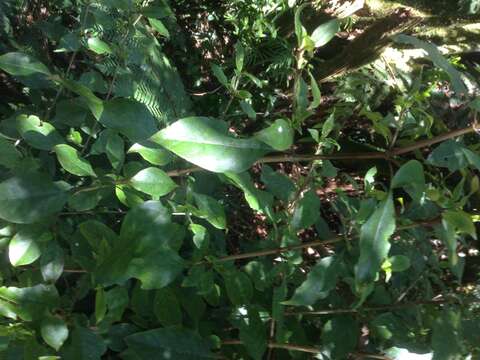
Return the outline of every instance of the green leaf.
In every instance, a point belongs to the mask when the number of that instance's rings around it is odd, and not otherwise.
[[[254,139],[236,139],[228,136],[219,130],[219,125],[215,120],[203,117],[189,117],[177,121],[168,127],[162,130],[153,136],[151,140],[161,145],[188,161],[208,170],[215,172],[241,172],[247,169],[257,160],[263,155],[268,152],[268,148]]]
[[[130,184],[136,189],[152,196],[162,196],[167,194],[171,192],[177,186],[165,172],[157,168],[153,167],[149,167],[140,171],[129,180]]]
[[[310,36],[316,47],[320,47],[326,45],[336,34],[336,33],[340,31],[340,24],[338,19],[332,19],[317,27],[314,31],[311,36]]]
[[[215,199],[209,196],[201,194],[195,193],[193,195],[194,199],[199,211],[194,213],[194,215],[205,219],[211,223],[215,227],[219,229],[226,229],[226,218],[224,210],[222,205]]]
[[[284,151],[288,149],[292,146],[294,133],[290,125],[286,120],[282,119],[277,119],[274,123],[267,128],[260,131],[255,134],[255,138],[265,143],[274,149],[280,151]]]
[[[209,343],[190,330],[183,329],[163,328],[158,328],[134,334],[126,337],[127,349],[121,356],[124,360],[149,360],[154,359],[163,360],[192,360],[211,359],[215,356],[210,352]]]
[[[309,70],[310,84],[313,100],[310,104],[310,109],[315,109],[320,105],[321,101],[321,93],[318,84],[313,75]]]
[[[228,296],[233,305],[244,305],[249,304],[251,299],[253,295],[253,287],[250,278],[244,273],[240,271],[232,271],[225,274],[224,277],[225,285]]]
[[[104,287],[99,287],[96,289],[95,300],[95,319],[97,324],[101,322],[105,316],[105,315],[107,311],[107,305],[105,296],[105,292],[103,288]]]
[[[81,96],[92,113],[94,115],[95,119],[99,120],[103,113],[104,109],[104,105],[103,101],[99,98],[87,87],[74,81],[68,80],[57,77],[53,80],[67,89]]]
[[[391,257],[387,260],[390,262],[391,266],[391,270],[394,272],[399,272],[406,271],[411,265],[410,259],[407,256],[403,255],[396,255]]]
[[[250,103],[244,100],[242,100],[238,103],[240,103],[240,106],[243,111],[250,119],[255,120],[257,115],[255,111]]]
[[[162,166],[167,164],[173,159],[171,153],[164,149],[160,146],[150,141],[143,141],[145,142],[137,143],[133,144],[128,151],[128,153],[136,153],[140,154],[142,158],[150,163],[155,165]]]
[[[295,185],[291,179],[285,175],[279,172],[275,171],[268,165],[262,165],[261,181],[266,185],[267,190],[273,194],[277,198],[284,201],[288,201],[295,192]]]
[[[162,22],[162,21],[156,19],[150,18],[148,20],[150,24],[159,34],[159,35],[163,36],[168,39],[170,38],[170,34],[168,30]]]
[[[214,75],[220,83],[228,88],[230,85],[228,81],[228,79],[225,74],[221,67],[215,64],[211,64],[211,68],[213,72]]]
[[[193,233],[194,234],[193,239],[192,239],[196,247],[199,249],[205,248],[208,244],[209,236],[205,227],[201,225],[197,224],[191,224],[190,223],[189,228]]]
[[[97,37],[92,37],[87,40],[87,45],[89,49],[97,54],[101,55],[106,54],[111,54],[112,50],[108,44]]]
[[[170,288],[158,289],[155,294],[154,305],[154,311],[155,315],[160,323],[165,327],[171,326],[178,325],[182,323],[182,313],[181,309],[180,304],[174,292]]]
[[[18,165],[21,160],[22,156],[20,152],[16,148],[14,144],[0,137],[0,154],[3,154],[0,157],[0,165],[10,169],[14,168]]]
[[[88,176],[97,177],[93,169],[88,161],[81,157],[79,152],[74,148],[69,145],[63,144],[59,144],[54,147],[54,150],[57,156],[58,161],[65,170],[70,173],[79,176]]]
[[[415,160],[409,160],[406,164],[402,165],[395,175],[392,180],[391,187],[392,189],[399,188],[404,188],[405,190],[414,200],[419,201],[422,197],[426,187],[425,182],[425,177],[423,167],[419,161]]]
[[[458,94],[467,94],[468,90],[465,85],[462,79],[461,74],[441,53],[435,45],[429,42],[423,41],[411,36],[403,34],[398,34],[393,37],[394,41],[401,44],[409,44],[422,49],[426,51],[429,57],[435,65],[443,70],[447,73],[451,80],[454,91]]]
[[[11,75],[18,76],[27,76],[40,73],[41,74],[50,75],[48,68],[43,64],[28,55],[18,52],[11,52],[0,56],[0,68]]]
[[[322,259],[311,269],[307,276],[307,278],[295,291],[293,297],[289,300],[283,303],[284,305],[303,306],[313,305],[317,301],[321,299],[325,299],[335,287],[340,270],[339,260],[334,256],[330,256]]]
[[[244,172],[239,174],[235,173],[225,173],[226,178],[243,191],[246,200],[249,205],[253,210],[268,214],[270,212],[273,202],[273,196],[265,191],[262,191],[256,188],[248,172]]]
[[[108,254],[98,266],[95,272],[97,281],[106,286],[117,284],[121,285],[132,277],[141,280],[143,289],[157,289],[165,287],[175,280],[185,267],[185,262],[177,253],[180,247],[184,235],[183,228],[171,222],[169,211],[158,201],[147,201],[129,211],[122,224],[120,238]]]
[[[108,158],[114,169],[119,170],[123,165],[125,159],[124,146],[124,141],[117,133],[109,131],[107,134],[107,140],[105,149]]]
[[[37,149],[49,151],[56,145],[64,143],[63,139],[53,126],[47,122],[41,121],[37,116],[33,115],[29,116],[25,115],[19,115],[16,119],[16,128],[22,138],[31,146]]]
[[[42,238],[44,234],[36,229],[30,229],[26,228],[21,230],[17,233],[15,235],[10,242],[8,252],[10,263],[14,266],[18,266],[27,265],[32,263],[40,257],[41,251],[38,242]],[[47,236],[51,236],[48,233]]]
[[[42,275],[44,281],[53,283],[57,281],[63,273],[64,265],[64,253],[61,247],[54,241],[50,241],[48,245],[42,252],[40,260],[40,268]]]
[[[296,33],[298,47],[301,47],[303,40],[303,39],[306,34],[301,22],[301,14],[303,10],[307,5],[306,3],[301,5],[296,9],[294,16],[294,21],[295,35]]]
[[[247,311],[248,319],[242,319],[239,328],[239,335],[240,339],[243,343],[251,357],[256,360],[261,360],[267,348],[267,333],[266,328],[261,319],[258,311],[249,307]]]
[[[21,288],[15,287],[0,287],[0,315],[13,319],[19,318],[25,321],[30,321],[44,317],[44,312],[55,307],[58,302],[58,294],[54,286],[41,284],[30,287]]]
[[[461,335],[461,314],[450,309],[445,309],[441,316],[436,319],[433,329],[432,342],[431,346],[432,346],[434,353],[433,360],[458,360],[465,359],[463,352],[464,350]]]
[[[291,221],[291,226],[296,230],[304,229],[309,227],[316,223],[320,216],[320,200],[316,194],[314,190],[310,190],[305,193],[300,201],[298,201],[295,207],[293,215]]]
[[[447,210],[442,213],[442,221],[447,223],[457,233],[463,234],[467,234],[471,236],[475,239],[477,239],[477,237],[475,225],[472,220],[471,216],[463,211],[459,210],[455,211],[456,210]]]
[[[67,194],[63,188],[58,184],[53,183],[50,179],[41,174],[32,174],[16,176],[8,179],[0,183],[0,215],[1,218],[14,223],[31,223],[39,221],[46,218],[62,209],[67,200]]]
[[[235,46],[235,57],[236,67],[239,72],[240,72],[243,70],[245,55],[245,50],[242,44],[241,43],[237,43]]]
[[[65,321],[57,317],[51,316],[47,316],[43,318],[41,325],[41,334],[44,341],[50,346],[57,351],[60,349],[68,337],[69,332]]]
[[[87,328],[77,327],[72,333],[71,340],[65,352],[64,358],[71,360],[100,360],[102,356],[107,350],[107,348],[102,338],[91,330]]]
[[[336,316],[326,322],[324,326],[323,325],[321,340],[326,352],[331,359],[344,359],[348,354],[356,349],[360,333],[359,323],[352,317],[345,315],[339,315],[341,316]]]
[[[376,206],[378,207],[363,226],[362,224],[360,235],[360,256],[357,264],[355,268],[355,278],[357,286],[361,286],[365,284],[372,283],[375,279],[376,275],[380,269],[383,262],[386,258],[390,249],[390,244],[389,240],[395,229],[395,211],[391,192],[386,199]]]
[[[124,135],[132,141],[136,142],[145,140],[154,134],[157,130],[156,122],[146,107],[146,106],[134,100],[129,99],[117,98],[104,103],[104,108],[98,121],[107,128],[115,130]]]
[[[453,172],[464,168],[468,165],[468,161],[465,156],[462,146],[458,143],[453,140],[448,140],[438,145],[434,150],[429,156],[426,163],[439,167],[445,167],[449,169],[449,171]]]

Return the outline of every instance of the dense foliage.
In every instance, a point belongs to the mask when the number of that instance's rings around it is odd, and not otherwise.
[[[476,229],[480,216],[480,148],[476,115],[480,110],[478,60],[450,54],[412,32],[422,21],[413,10],[398,9],[379,21],[356,1],[234,0],[225,1],[149,0],[3,0],[0,4],[0,359],[270,359],[413,359],[416,353],[435,360],[475,359],[480,356],[480,269]],[[460,17],[478,13],[479,1],[449,1]]]

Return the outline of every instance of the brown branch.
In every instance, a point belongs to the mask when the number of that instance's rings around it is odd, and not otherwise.
[[[245,253],[225,256],[212,261],[216,263],[231,261],[256,257],[279,254],[290,251],[333,244],[345,241],[346,240],[353,240],[358,236],[342,236],[338,235],[326,240],[317,240],[296,245],[281,247],[273,249],[268,249]],[[422,226],[431,226],[440,222],[441,218],[437,218],[426,221],[418,222],[397,227],[396,232],[402,231]],[[204,260],[197,263],[195,265],[203,264],[208,262]]]
[[[257,161],[257,164],[268,163],[295,162],[301,162],[319,160],[365,160],[378,159],[389,160],[393,157],[405,154],[422,148],[431,146],[443,141],[471,133],[478,132],[480,130],[475,123],[468,127],[448,132],[430,139],[420,140],[413,143],[413,144],[402,147],[398,147],[385,151],[368,152],[346,153],[340,153],[328,155],[294,154],[283,154],[267,156],[262,158]],[[170,177],[182,176],[194,172],[202,170],[199,166],[195,166],[188,168],[168,171],[167,173]]]

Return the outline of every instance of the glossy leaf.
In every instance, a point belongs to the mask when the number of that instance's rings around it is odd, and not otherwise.
[[[0,68],[11,75],[18,76],[27,76],[36,74],[40,73],[41,74],[49,75],[50,73],[47,67],[43,64],[32,57],[26,54],[18,52],[10,52],[12,53],[7,53],[0,56]]]
[[[168,164],[172,159],[172,155],[166,150],[157,144],[149,141],[143,141],[145,142],[137,143],[133,144],[128,151],[128,153],[137,153],[141,155],[141,157],[150,163],[155,165],[162,166]]]
[[[15,223],[32,223],[38,221],[58,212],[62,209],[67,200],[67,194],[61,185],[54,183],[43,175],[39,174],[31,174],[12,177],[0,183],[0,213],[0,218]]]
[[[167,194],[173,190],[177,186],[165,172],[157,168],[153,167],[149,167],[139,172],[134,176],[130,180],[130,184],[136,189],[152,196],[162,196]]]
[[[15,235],[10,242],[9,247],[8,253],[10,262],[13,266],[19,266],[26,265],[30,264],[35,261],[40,257],[41,253],[39,242],[42,236],[42,232],[34,229],[24,229],[15,234]]]
[[[55,145],[54,149],[58,160],[62,167],[68,172],[75,175],[80,176],[88,176],[97,177],[92,167],[88,161],[84,159],[76,149],[69,145],[63,144]]]
[[[43,279],[46,282],[50,282],[54,283],[59,279],[63,272],[64,266],[64,254],[62,249],[56,242],[51,241],[48,245],[42,252],[40,260],[40,268]]]
[[[293,130],[290,125],[286,120],[282,119],[277,119],[272,125],[267,128],[262,130],[255,134],[255,138],[263,142],[271,147],[276,150],[280,151],[284,151],[288,149],[292,146],[293,142]]]
[[[40,150],[51,150],[56,145],[64,143],[63,139],[53,126],[47,122],[40,120],[37,116],[33,115],[29,116],[25,115],[19,115],[16,120],[16,126],[17,130],[24,140],[31,146]]]
[[[313,41],[316,47],[320,47],[326,45],[336,34],[336,33],[340,31],[340,22],[336,19],[332,19],[320,25],[315,29],[310,37]]]
[[[360,235],[360,257],[355,268],[355,279],[358,286],[364,284],[373,282],[383,262],[386,258],[390,249],[390,244],[389,240],[395,229],[395,212],[393,202],[392,195],[388,194],[387,198],[377,205],[377,208],[364,225],[362,225]]]
[[[101,55],[106,54],[111,54],[112,50],[108,44],[97,37],[92,37],[87,40],[87,42],[88,48],[97,54]]]
[[[47,316],[42,320],[41,327],[41,334],[44,341],[51,347],[57,351],[60,349],[68,337],[69,332],[66,323],[61,319],[57,317],[51,316]]]
[[[263,145],[259,142],[253,139],[238,139],[228,136],[219,130],[215,120],[202,117],[190,117],[179,120],[168,127],[154,135],[151,140],[161,145],[188,161],[201,167],[214,172],[241,172],[248,168],[263,155],[268,152],[268,148]]]

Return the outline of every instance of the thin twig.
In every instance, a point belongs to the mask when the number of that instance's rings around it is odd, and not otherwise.
[[[342,236],[338,235],[326,240],[317,240],[296,245],[281,247],[273,249],[268,249],[226,256],[213,260],[215,263],[231,261],[256,257],[280,254],[285,252],[313,247],[329,245],[342,242],[346,240],[353,240],[358,236]],[[396,232],[402,231],[423,226],[432,226],[440,222],[440,217],[426,221],[418,222],[411,224],[396,227]],[[195,265],[203,264],[207,262],[205,260],[197,263]]]
[[[64,89],[64,87],[62,84],[59,88],[51,105],[47,110],[46,114],[45,115],[45,119],[48,120],[52,111],[61,95]],[[68,78],[69,75],[73,66],[75,60],[78,53],[78,49],[74,51],[73,52],[71,58],[70,58],[68,66],[65,74],[65,78]],[[81,27],[80,29],[83,34],[85,28],[89,10],[90,4],[87,4],[85,10],[85,14],[82,22],[81,23]]]

